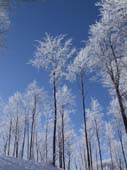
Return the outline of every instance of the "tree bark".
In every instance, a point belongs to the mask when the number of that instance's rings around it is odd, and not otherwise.
[[[25,117],[24,130],[23,138],[22,147],[21,155],[21,159],[23,159],[24,155],[24,149],[25,145],[26,133],[26,115]]]
[[[124,148],[123,142],[122,133],[119,127],[117,127],[118,131],[119,138],[121,146],[121,148],[123,156],[124,161],[126,168],[126,170],[127,170],[127,162],[125,153]]]
[[[53,166],[57,165],[56,164],[56,132],[57,118],[57,105],[56,90],[56,76],[54,71],[53,78],[53,87],[54,101],[54,121],[53,136]]]
[[[36,103],[37,105],[36,100],[36,96],[34,96],[34,105],[32,119],[31,132],[30,146],[30,152],[29,159],[32,160],[34,159],[34,134],[35,136],[34,131],[35,126],[34,128],[35,121],[36,107]]]
[[[11,139],[12,127],[12,120],[11,118],[10,123],[9,133],[8,146],[8,156],[10,156],[10,149]]]
[[[82,71],[80,75],[81,83],[81,88],[82,102],[83,113],[84,117],[84,122],[85,134],[85,138],[86,142],[85,140],[86,144],[87,158],[87,163],[88,161],[87,165],[87,169],[90,170],[91,167],[89,166],[91,165],[90,161],[89,148],[88,137],[87,130],[86,117],[86,113],[85,108],[86,110],[85,105],[85,101],[84,86],[83,75]]]
[[[65,148],[64,144],[65,146],[64,142],[65,143],[64,130],[64,106],[62,109],[62,116],[61,114],[62,118],[62,153],[63,167],[62,166],[63,170],[65,170]]]
[[[48,159],[48,119],[47,117],[46,126],[45,134],[46,146],[45,151],[46,153],[45,152],[46,156],[46,163]]]
[[[95,119],[96,132],[97,140],[98,144],[99,154],[100,158],[101,170],[103,170],[103,164],[102,159],[101,146],[99,136],[98,130],[97,121]]]

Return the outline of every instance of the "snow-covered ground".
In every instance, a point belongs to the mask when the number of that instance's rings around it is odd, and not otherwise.
[[[57,170],[59,169],[55,168],[51,165],[41,164],[35,163],[31,161],[18,160],[18,159],[6,157],[1,157],[0,155],[0,170]]]

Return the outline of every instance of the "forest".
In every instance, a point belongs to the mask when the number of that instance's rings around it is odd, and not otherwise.
[[[42,84],[35,80],[29,83],[23,91],[17,91],[5,101],[1,96],[0,101],[0,155],[7,157],[12,157],[23,160],[28,160],[41,163],[49,163],[63,170],[127,170],[127,0],[100,0],[95,4],[99,11],[99,19],[89,26],[88,35],[88,40],[84,40],[83,47],[76,47],[73,42],[73,38],[67,38],[70,36],[61,33],[54,36],[52,33],[47,33],[36,42],[36,46],[30,59],[27,63],[34,69],[43,73],[42,80],[44,75],[48,75],[49,90]],[[25,2],[13,0],[0,0],[0,48],[3,49],[6,45],[6,39],[7,33],[11,24],[10,13],[17,8],[17,3],[24,5],[33,1]],[[99,83],[103,88],[107,90],[110,99],[105,110],[96,96],[90,96],[87,92],[87,81],[93,82],[91,84]],[[80,116],[82,121],[79,128],[75,125],[74,116],[76,120]],[[72,90],[74,84],[78,84],[77,90]],[[87,98],[91,98],[88,106]],[[77,99],[77,92],[80,99]],[[47,2],[41,2],[42,5]]]

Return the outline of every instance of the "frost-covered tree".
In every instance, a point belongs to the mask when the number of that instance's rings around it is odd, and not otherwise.
[[[105,127],[106,132],[104,133],[106,133],[107,143],[109,147],[109,153],[111,161],[111,168],[114,169],[115,168],[114,163],[113,150],[114,141],[115,141],[114,135],[114,131],[112,127],[111,123],[105,123],[106,129]]]
[[[56,134],[57,116],[57,101],[56,97],[57,87],[58,81],[63,78],[65,71],[69,61],[74,54],[75,50],[76,49],[72,48],[72,40],[70,39],[66,39],[64,35],[61,35],[54,37],[48,34],[46,34],[45,38],[42,39],[44,40],[40,40],[38,45],[34,56],[31,62],[34,67],[44,69],[50,71],[50,79],[53,85],[54,106],[54,123],[53,142],[53,165],[55,165],[56,157]]]
[[[74,102],[75,100],[73,95],[72,94],[71,90],[65,85],[60,89],[58,90],[57,95],[57,101],[58,117],[58,121],[59,137],[59,151],[60,157],[59,155],[60,168],[64,169],[65,170],[66,168],[65,151],[65,145],[67,141],[67,138],[71,139],[71,135],[70,130],[72,129],[71,126],[68,125],[71,124],[70,118],[70,114],[74,111],[73,106],[74,108]],[[69,157],[69,166],[70,168],[70,164],[71,160],[70,155],[68,155]],[[68,148],[69,146],[69,140],[68,142]],[[68,149],[68,154],[69,154],[69,150]],[[69,136],[70,134],[70,138]]]
[[[126,26],[127,20],[127,1],[125,0],[120,1],[116,0],[104,0],[99,3],[101,16],[100,20],[95,24],[91,26],[90,31],[89,45],[90,49],[88,54],[91,58],[91,62],[93,62],[93,66],[96,66],[96,70],[100,70],[96,72],[98,72],[100,76],[101,74],[103,84],[107,86],[111,90],[111,94],[116,96],[118,100],[119,107],[126,131],[127,133],[127,119],[124,101],[124,97],[126,96],[127,87],[126,84],[127,81],[126,76],[127,78],[126,72],[127,74],[125,63],[127,62],[126,47],[127,42],[126,37],[125,39],[127,32],[126,33],[127,24]]]
[[[118,138],[120,149],[121,147],[121,154],[123,158],[124,162],[124,163],[127,169],[126,151],[125,153],[126,149],[126,148],[124,144],[124,140],[126,140],[125,131],[124,127],[120,120],[122,119],[120,115],[120,108],[118,102],[118,100],[117,99],[113,99],[110,104],[109,110],[109,114],[113,115],[112,116],[112,124],[113,122],[114,131]]]
[[[91,118],[91,122],[93,126],[94,131],[96,135],[97,144],[98,146],[98,150],[100,161],[100,166],[101,170],[103,170],[103,162],[102,147],[102,137],[101,139],[102,135],[104,139],[103,132],[103,116],[102,109],[99,103],[96,99],[92,99],[91,102],[91,108],[89,109],[87,109],[87,113],[90,120]]]
[[[84,121],[85,137],[86,149],[87,153],[86,151],[87,157],[87,164],[88,170],[91,168],[89,151],[88,137],[87,130],[86,112],[86,93],[85,89],[86,90],[85,86],[86,86],[84,79],[88,70],[90,63],[90,61],[88,55],[89,48],[87,45],[86,47],[81,49],[78,53],[72,64],[71,63],[68,67],[68,71],[69,73],[67,75],[67,79],[72,80],[76,80],[77,78],[80,83],[80,89],[82,100],[82,106]]]
[[[40,118],[44,103],[46,99],[46,93],[44,89],[39,87],[40,86],[38,86],[36,81],[35,81],[33,82],[32,83],[28,85],[27,91],[25,95],[25,101],[27,105],[28,112],[30,115],[31,120],[30,129],[29,150],[29,159],[34,159],[34,153],[35,141],[35,137],[37,125],[39,128],[39,122]]]
[[[20,152],[20,146],[19,148],[20,142],[22,131],[22,116],[23,118],[22,113],[23,113],[22,110],[22,94],[18,92],[13,95],[14,96],[9,97],[9,99],[7,105],[5,105],[4,112],[6,114],[7,118],[7,123],[8,131],[6,133],[8,137],[7,146],[7,155],[17,157],[18,159]]]

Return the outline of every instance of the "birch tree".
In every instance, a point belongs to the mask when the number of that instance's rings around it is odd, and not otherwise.
[[[66,39],[64,35],[61,35],[54,37],[48,34],[46,34],[45,38],[42,39],[44,40],[40,40],[38,45],[34,56],[31,62],[34,67],[39,68],[46,70],[48,70],[50,73],[50,79],[52,83],[53,87],[53,91],[54,107],[54,120],[53,139],[53,164],[55,167],[56,157],[56,134],[57,116],[57,100],[56,96],[58,81],[60,81],[64,75],[64,73],[69,61],[74,54],[75,50],[72,46],[72,40],[70,39]]]
[[[126,46],[127,42],[125,36],[126,38],[126,34],[127,10],[127,1],[125,0],[121,1],[113,0],[107,1],[109,0],[104,0],[99,3],[100,9],[101,19],[93,25],[91,26],[90,31],[90,36],[89,41],[88,43],[90,47],[90,51],[89,56],[91,56],[91,61],[96,68],[101,76],[103,84],[107,86],[110,90],[111,94],[117,97],[120,110],[126,132],[127,132],[127,119],[124,101],[123,102],[124,94],[125,96],[127,90],[126,85],[125,85],[127,81],[126,77],[127,77],[125,68],[125,64],[127,60],[126,50]]]
[[[68,66],[68,70],[69,74],[67,74],[67,79],[72,80],[70,81],[74,80],[78,79],[78,80],[80,83],[80,89],[82,101],[82,105],[83,117],[84,123],[85,137],[86,149],[87,153],[86,151],[87,157],[87,169],[90,170],[91,167],[90,162],[89,148],[88,139],[87,125],[86,116],[86,90],[85,92],[86,88],[86,85],[84,81],[86,75],[88,71],[89,65],[89,59],[88,55],[89,47],[87,46],[81,49],[80,50],[74,60],[73,63]]]

